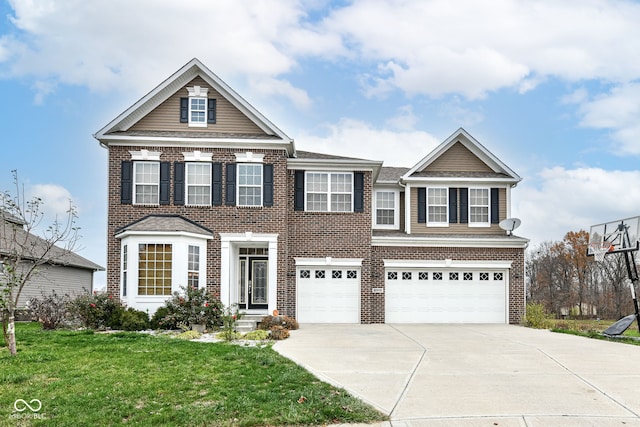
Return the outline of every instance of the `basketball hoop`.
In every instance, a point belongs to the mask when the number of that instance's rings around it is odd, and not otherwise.
[[[610,242],[602,241],[604,242],[592,243],[589,245],[592,253],[594,257],[597,262],[602,262],[606,254],[614,249],[614,246]]]

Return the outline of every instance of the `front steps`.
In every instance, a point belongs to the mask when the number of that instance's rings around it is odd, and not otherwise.
[[[257,325],[262,319],[267,314],[243,314],[240,319],[236,323],[236,331],[240,333],[245,333],[250,332],[256,330]]]

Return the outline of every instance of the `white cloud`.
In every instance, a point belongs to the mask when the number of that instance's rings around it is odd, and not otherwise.
[[[588,100],[583,99],[579,109],[581,120],[580,124],[585,127],[611,130],[613,139],[616,143],[612,150],[619,155],[631,154],[636,155],[640,154],[640,124],[637,120],[640,116],[640,84],[632,83],[613,87],[609,93],[598,96],[594,99]]]
[[[324,127],[326,131],[324,136],[320,136],[302,133],[296,140],[297,146],[300,150],[319,152],[371,160],[384,161],[384,166],[412,167],[441,142],[427,132],[406,130],[402,131],[393,131],[385,129],[378,129],[367,123],[351,119],[342,119],[336,124],[328,124]]]
[[[56,215],[61,219],[65,218],[73,202],[73,199],[69,190],[59,185],[53,184],[33,184],[28,189],[28,199],[30,200],[36,197],[40,198],[43,204],[41,208],[46,218],[55,219]]]
[[[149,81],[159,83],[183,64],[196,56],[222,76],[252,76],[256,78],[270,78],[275,85],[288,86],[287,82],[278,82],[277,77],[295,67],[296,59],[285,52],[284,44],[291,34],[301,37],[307,32],[297,25],[304,13],[295,0],[271,0],[256,2],[231,0],[178,2],[157,0],[99,0],[88,2],[81,0],[55,1],[11,0],[15,15],[12,21],[18,30],[13,37],[3,36],[0,51],[0,74],[12,76],[29,76],[38,82],[33,86],[47,88],[58,83],[86,86],[94,91],[133,91],[138,95],[149,88]],[[293,96],[296,103],[305,97],[301,90],[276,88],[275,92],[285,96]]]
[[[623,218],[640,215],[637,202],[640,198],[640,188],[632,184],[640,180],[640,171],[609,171],[598,168],[586,168],[568,169],[557,167],[542,170],[535,178],[526,179],[514,191],[513,215],[523,219],[522,226],[515,234],[533,239],[530,245],[534,246],[548,239],[554,241],[561,240],[568,231],[588,230],[591,225]]]

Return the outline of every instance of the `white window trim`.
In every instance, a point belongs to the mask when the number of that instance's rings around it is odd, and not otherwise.
[[[136,161],[160,161],[161,152],[157,151],[151,151],[143,149],[139,151],[129,151],[131,156],[131,160]]]
[[[150,206],[158,206],[160,199],[160,164],[159,160],[149,160],[133,161],[133,183],[132,187],[133,191],[133,205]],[[139,184],[136,179],[137,173],[137,167],[144,163],[157,164],[158,166],[157,183],[155,184],[157,188],[158,197],[158,201],[155,203],[145,202],[141,202],[137,201],[138,195],[136,186]],[[145,183],[139,185],[155,185],[153,184]]]
[[[207,96],[208,92],[208,88],[197,86],[189,87],[186,88],[189,94],[188,107],[188,127],[207,127],[207,118],[208,100]],[[204,109],[204,122],[192,122],[192,99],[204,99],[205,103],[204,104],[205,108]]]
[[[236,161],[238,163],[263,163],[265,154],[261,153],[245,152],[243,153],[235,153]]]
[[[426,187],[426,227],[449,227],[449,221],[448,223],[449,213],[449,187]],[[445,217],[445,222],[433,222],[429,221],[429,189],[445,189],[446,200],[445,205],[446,210]],[[440,205],[433,205],[436,206],[442,206]]]
[[[212,194],[212,167],[211,163],[197,162],[185,162],[185,206],[211,206]],[[195,164],[204,164],[209,166],[209,179],[208,184],[189,184],[189,165],[193,165]],[[189,186],[200,187],[209,186],[209,203],[201,203],[203,204],[195,203],[189,203],[189,194],[188,192]]]
[[[139,244],[172,244],[172,293],[180,290],[180,286],[186,286],[186,280],[188,272],[188,246],[198,246],[200,254],[199,277],[200,275],[199,288],[206,288],[207,254],[207,241],[213,237],[196,236],[190,233],[146,233],[134,232],[117,236],[121,239],[120,251],[122,255],[123,247],[128,245],[127,258],[128,269],[127,278],[128,285],[127,294],[123,299],[127,305],[143,311],[149,310],[151,314],[166,301],[172,295],[138,295],[138,259],[139,253],[137,249]],[[121,278],[120,286],[124,285]]]
[[[491,227],[491,191],[489,187],[469,187],[468,192],[468,227]],[[472,206],[471,201],[471,190],[483,190],[487,191],[487,222],[472,222],[471,211]],[[477,206],[481,207],[481,205],[473,205]]]
[[[394,189],[388,189],[380,188],[374,190],[373,204],[372,211],[372,220],[373,228],[378,229],[387,229],[398,230],[400,226],[399,222],[400,218],[399,191]],[[394,224],[377,224],[377,200],[379,192],[386,192],[394,194]]]
[[[264,168],[261,169],[261,181],[259,186],[260,190],[260,204],[254,205],[248,205],[240,203],[240,187],[249,188],[254,188],[258,187],[257,185],[240,185],[240,172],[241,166],[245,165],[250,166],[255,166],[256,162],[252,163],[237,163],[236,172],[236,194],[237,206],[242,207],[264,207]]]
[[[330,213],[354,213],[354,172],[328,171],[305,171],[304,205],[305,211],[307,212]],[[331,175],[349,175],[351,178],[351,209],[348,211],[335,211],[331,210],[331,195],[335,193],[331,192]],[[308,191],[307,187],[309,174],[325,174],[328,176],[327,185],[327,210],[322,211],[320,210],[310,210],[308,206]],[[341,192],[340,192],[334,194],[344,194],[346,193]]]
[[[211,162],[212,160],[213,153],[205,153],[195,150],[197,151],[189,152],[183,152],[184,161],[187,162]]]

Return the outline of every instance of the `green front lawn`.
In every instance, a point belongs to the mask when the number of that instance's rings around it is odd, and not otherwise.
[[[236,426],[319,425],[333,423],[369,423],[387,419],[384,415],[341,390],[320,381],[303,369],[269,348],[245,347],[224,343],[199,343],[135,333],[100,334],[89,331],[41,331],[39,324],[17,324],[18,356],[11,357],[6,348],[0,347],[0,425],[35,425],[48,426],[111,425]],[[18,398],[28,402],[38,398],[43,407],[36,414],[27,409],[20,413],[13,408]]]

